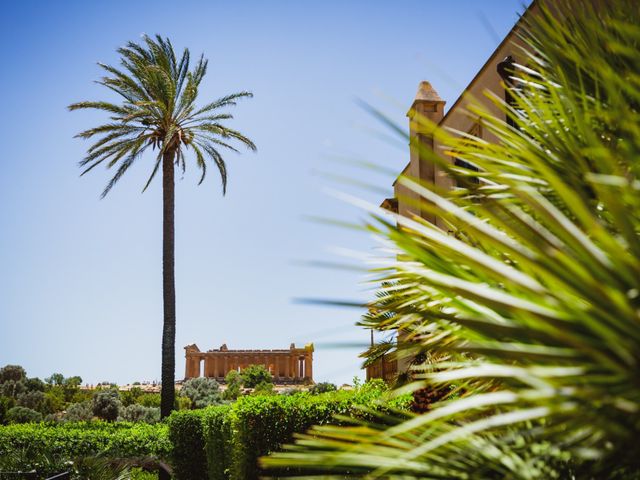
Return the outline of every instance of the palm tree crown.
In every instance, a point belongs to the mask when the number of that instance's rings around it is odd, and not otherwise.
[[[110,122],[81,132],[76,136],[82,138],[99,137],[89,149],[87,155],[80,163],[83,175],[102,163],[109,168],[118,166],[117,170],[102,193],[103,198],[137,159],[150,147],[157,152],[154,168],[143,190],[148,187],[158,170],[164,155],[169,155],[184,172],[186,167],[185,152],[191,148],[201,173],[200,184],[204,180],[207,170],[207,160],[214,162],[220,173],[222,181],[223,194],[226,190],[227,174],[225,163],[219,151],[220,147],[237,151],[228,141],[237,140],[255,152],[256,148],[253,142],[237,131],[224,126],[221,122],[233,118],[230,114],[218,112],[221,108],[235,105],[236,100],[243,97],[252,97],[252,93],[244,91],[226,96],[198,108],[195,104],[200,84],[207,70],[207,60],[201,57],[190,71],[190,53],[186,48],[178,61],[170,40],[158,36],[154,38],[144,35],[144,46],[131,42],[117,50],[121,57],[121,69],[98,63],[109,74],[97,82],[119,94],[124,100],[121,104],[99,101],[88,101],[75,103],[69,106],[69,110],[86,109],[97,109],[111,113]]]

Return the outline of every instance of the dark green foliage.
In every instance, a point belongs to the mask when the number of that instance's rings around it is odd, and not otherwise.
[[[226,400],[236,400],[240,395],[242,390],[243,382],[242,377],[239,372],[235,370],[230,370],[227,374],[225,378],[226,387],[227,387],[223,394],[223,398]]]
[[[0,395],[11,398],[16,399],[18,395],[27,391],[26,386],[24,380],[15,380],[11,379],[7,380],[0,384]]]
[[[62,423],[53,425],[39,424],[12,425],[0,428],[0,466],[2,460],[16,458],[20,460],[19,466],[24,470],[36,469],[41,477],[52,475],[68,468],[69,462],[79,457],[99,455],[106,458],[152,457],[166,459],[170,451],[166,425],[162,424],[152,425],[140,424],[94,422]]]
[[[85,401],[78,403],[74,403],[68,406],[65,414],[62,420],[66,422],[70,422],[89,421],[93,418],[93,407],[91,401]]]
[[[15,402],[12,398],[0,396],[0,425],[5,425],[8,421],[6,416],[9,409],[15,406]]]
[[[97,417],[109,421],[115,421],[118,417],[119,410],[122,404],[120,403],[118,392],[115,390],[104,390],[100,391],[96,391],[93,396],[92,405],[93,414]]]
[[[160,421],[160,411],[158,407],[147,407],[137,404],[132,404],[128,406],[120,409],[118,420],[120,421],[135,422],[140,422],[152,424],[156,423]]]
[[[32,423],[41,422],[43,419],[43,415],[39,412],[30,408],[22,406],[16,406],[11,408],[7,411],[6,418],[8,423],[14,423],[18,424],[23,423]]]
[[[26,407],[39,412],[43,414],[52,413],[52,410],[48,406],[46,397],[44,393],[40,391],[28,391],[22,393],[17,396],[17,405],[20,406]]]
[[[245,480],[258,478],[261,471],[258,466],[258,458],[280,448],[285,443],[291,441],[295,432],[303,432],[313,425],[332,422],[335,414],[348,414],[362,415],[357,405],[379,408],[375,404],[387,390],[383,382],[372,382],[352,391],[340,391],[314,395],[300,393],[292,395],[243,396],[236,403],[187,412],[175,412],[169,419],[170,436],[173,446],[173,458],[178,480],[205,478],[207,470],[210,480],[224,479]],[[408,400],[395,401],[395,406],[406,408]]]
[[[129,390],[124,391],[120,392],[120,397],[122,402],[125,407],[127,407],[132,404],[138,403],[139,398],[142,394],[142,389],[138,387],[134,387]]]
[[[61,373],[53,373],[50,377],[46,378],[45,377],[45,382],[50,385],[62,386],[64,383],[65,378],[64,377]]]
[[[7,365],[4,367],[0,368],[0,384],[9,381],[19,382],[20,381],[26,379],[26,372],[22,366],[16,365]]]
[[[32,391],[37,391],[44,392],[45,390],[45,384],[43,381],[36,377],[32,378],[28,378],[24,380],[25,387],[27,391],[31,392]]]
[[[233,405],[220,405],[222,406],[212,407],[207,409],[202,417],[203,423],[203,431],[205,442],[206,457],[208,476],[208,480],[226,480],[229,476],[229,469],[233,453],[232,431],[233,418],[235,418],[232,412]]]
[[[259,384],[265,382],[273,382],[272,376],[268,370],[262,365],[250,365],[243,370],[242,370],[240,374],[243,380],[244,386],[247,388],[255,388]]]
[[[252,393],[254,395],[270,395],[275,394],[274,389],[274,385],[272,382],[262,381],[256,385]]]
[[[192,411],[181,411],[173,412],[167,421],[171,446],[171,463],[174,469],[174,474],[177,480],[207,480],[207,461],[205,451],[205,443],[203,435],[203,415],[206,410],[194,410]]]
[[[136,403],[148,407],[160,407],[161,399],[160,394],[154,393],[144,393],[138,397]]]
[[[190,399],[192,403],[192,408],[203,408],[207,406],[214,405],[222,403],[222,395],[219,388],[219,384],[214,379],[203,377],[197,377],[185,381],[182,387],[180,394]]]
[[[312,394],[316,394],[325,393],[337,390],[337,386],[335,384],[327,382],[323,382],[313,385],[308,391]]]

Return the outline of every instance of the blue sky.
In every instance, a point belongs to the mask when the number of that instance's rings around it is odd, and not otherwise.
[[[400,171],[408,160],[407,147],[383,140],[384,129],[355,102],[359,98],[381,109],[400,125],[406,125],[405,115],[421,79],[430,81],[450,106],[524,9],[520,0],[397,1],[257,2],[206,1],[12,2],[4,6],[0,24],[0,51],[5,65],[0,80],[3,102],[0,131],[3,149],[0,187],[0,364],[22,364],[31,376],[45,377],[54,372],[82,376],[85,382],[159,380],[162,311],[161,280],[161,188],[157,180],[144,195],[140,193],[151,167],[151,157],[141,159],[103,201],[98,198],[110,174],[101,168],[80,179],[77,164],[88,144],[72,135],[106,119],[97,112],[68,112],[65,107],[75,101],[113,98],[93,81],[101,74],[95,62],[117,63],[116,48],[144,33],[170,36],[175,46],[204,54],[211,63],[201,89],[202,102],[245,89],[256,95],[235,108],[231,125],[256,141],[258,153],[228,154],[229,184],[225,198],[213,168],[205,184],[196,187],[197,171],[189,168],[176,189],[177,378],[184,376],[184,346],[196,342],[203,351],[225,343],[231,348],[286,348],[291,343],[315,342],[314,374],[317,381],[349,382],[359,371],[358,350],[336,345],[368,341],[368,333],[353,326],[361,311],[298,305],[296,298],[314,297],[367,300],[371,294],[360,273],[305,267],[304,261],[342,261],[342,248],[375,256],[374,241],[365,234],[307,221],[310,215],[361,223],[365,215],[327,194],[327,188],[336,188],[378,202],[383,198],[329,181],[323,173],[343,175],[390,189],[393,178],[354,168],[341,159],[365,159]]]

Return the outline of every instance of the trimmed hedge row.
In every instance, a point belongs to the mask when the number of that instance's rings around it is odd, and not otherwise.
[[[168,426],[164,424],[151,425],[140,423],[110,423],[94,421],[90,422],[73,422],[62,424],[18,424],[0,427],[0,459],[8,458],[18,455],[26,461],[45,458],[49,460],[52,465],[63,464],[68,461],[87,456],[101,455],[117,458],[152,456],[167,459],[171,451],[168,435]],[[53,473],[44,471],[38,473]]]
[[[284,444],[292,441],[294,433],[307,431],[311,426],[335,421],[334,416],[339,414],[353,416],[361,415],[356,406],[374,407],[387,388],[381,383],[371,383],[353,391],[339,391],[316,395],[305,393],[286,396],[247,396],[230,405],[211,407],[201,411],[174,413],[169,420],[170,437],[173,445],[172,461],[177,480],[251,480],[259,478],[262,473],[258,465],[258,458],[279,449]],[[408,399],[402,399],[393,406],[401,407],[408,405]],[[202,433],[202,439],[195,438]]]

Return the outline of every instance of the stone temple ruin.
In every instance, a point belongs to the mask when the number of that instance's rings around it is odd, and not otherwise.
[[[193,344],[185,347],[186,366],[185,371],[185,380],[202,376],[212,378],[218,381],[223,381],[228,372],[232,370],[240,371],[250,365],[263,365],[271,374],[274,378],[274,382],[278,384],[289,384],[313,382],[312,364],[314,347],[311,343],[302,348],[298,348],[292,343],[289,349],[259,350],[230,350],[225,343],[220,348],[201,352],[197,345]]]

